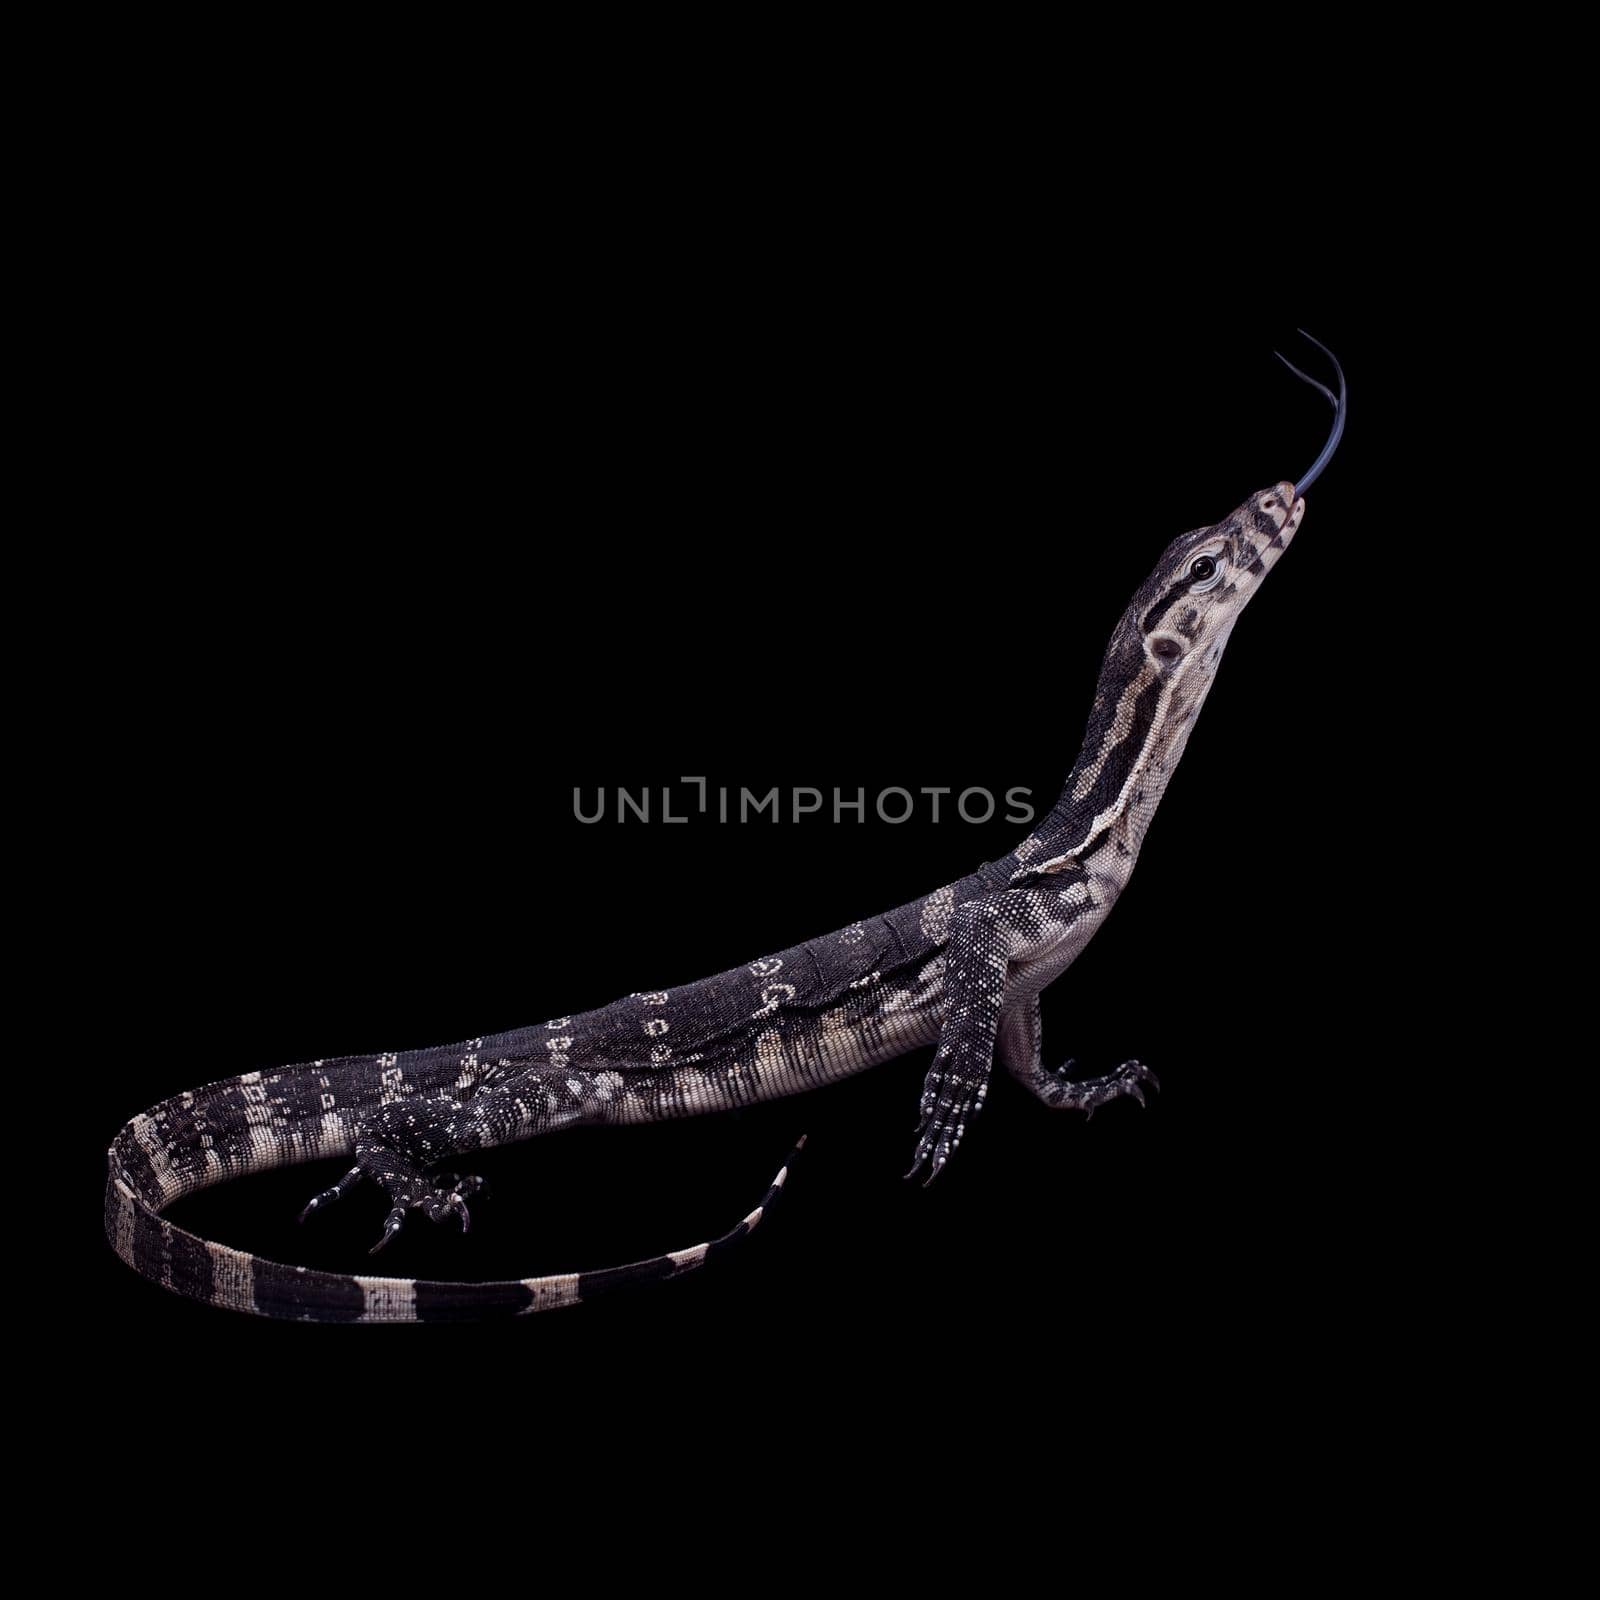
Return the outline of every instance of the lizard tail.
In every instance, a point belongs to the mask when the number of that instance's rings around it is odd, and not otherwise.
[[[160,1209],[176,1195],[200,1185],[172,1180],[163,1158],[167,1153],[153,1137],[154,1115],[146,1112],[123,1127],[109,1151],[104,1226],[113,1249],[133,1270],[168,1289],[210,1305],[266,1317],[313,1322],[402,1322],[468,1320],[519,1315],[581,1303],[611,1289],[678,1277],[719,1260],[758,1225],[782,1189],[806,1138],[802,1135],[756,1207],[726,1233],[706,1243],[613,1268],[497,1282],[460,1282],[338,1274],[281,1264],[198,1237],[164,1219]],[[278,1164],[266,1158],[257,1167]]]

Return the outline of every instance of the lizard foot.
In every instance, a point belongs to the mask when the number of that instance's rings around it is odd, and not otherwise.
[[[904,1177],[909,1180],[926,1164],[929,1170],[923,1186],[930,1184],[959,1145],[969,1123],[982,1109],[987,1091],[987,1073],[963,1072],[950,1047],[942,1044],[926,1078],[919,1108],[918,1142],[913,1164]]]
[[[433,1222],[443,1222],[452,1215],[459,1216],[463,1235],[470,1230],[470,1213],[465,1202],[467,1196],[481,1192],[485,1187],[485,1180],[475,1175],[460,1177],[454,1174],[447,1174],[433,1180],[414,1194],[419,1187],[414,1181],[395,1175],[385,1175],[379,1179],[393,1202],[380,1237],[368,1254],[377,1254],[400,1232],[408,1209],[418,1209]]]
[[[1148,1082],[1155,1091],[1161,1087],[1153,1069],[1135,1060],[1126,1062],[1114,1072],[1095,1079],[1074,1081],[1066,1076],[1075,1063],[1070,1059],[1064,1066],[1052,1073],[1040,1096],[1053,1107],[1083,1110],[1088,1121],[1099,1106],[1124,1095],[1130,1095],[1143,1106],[1147,1104],[1141,1084]]]
[[[419,1209],[433,1221],[441,1222],[453,1215],[459,1216],[463,1234],[471,1228],[466,1198],[484,1191],[487,1182],[477,1175],[443,1174],[430,1181],[424,1178],[416,1168],[407,1166],[405,1171],[392,1171],[390,1166],[374,1163],[373,1171],[359,1165],[347,1172],[335,1185],[316,1194],[299,1214],[300,1223],[342,1198],[364,1178],[370,1176],[384,1188],[392,1202],[381,1237],[369,1253],[377,1253],[400,1231],[407,1209]],[[379,1152],[363,1151],[369,1158]]]
[[[466,1198],[482,1190],[485,1182],[479,1177],[460,1177],[453,1173],[435,1178],[428,1175],[445,1159],[477,1144],[470,1136],[463,1137],[461,1103],[447,1096],[431,1102],[407,1099],[387,1103],[361,1119],[355,1127],[355,1167],[332,1189],[317,1196],[302,1215],[321,1208],[353,1187],[363,1177],[370,1179],[387,1195],[390,1204],[381,1235],[370,1253],[376,1253],[390,1243],[403,1225],[407,1211],[417,1209],[436,1223],[458,1216],[464,1234],[471,1227]]]

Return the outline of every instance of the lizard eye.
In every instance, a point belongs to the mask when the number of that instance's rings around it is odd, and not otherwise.
[[[1193,561],[1190,570],[1190,575],[1194,580],[1202,581],[1213,576],[1216,571],[1216,562],[1210,556],[1200,556]]]

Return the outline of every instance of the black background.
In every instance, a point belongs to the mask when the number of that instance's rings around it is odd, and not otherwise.
[[[1395,1102],[1406,1030],[1373,1022],[1392,975],[1372,925],[1403,923],[1405,888],[1376,905],[1365,807],[1393,724],[1394,586],[1373,582],[1372,557],[1411,492],[1395,446],[1428,382],[1391,305],[1359,273],[1330,293],[1239,220],[1218,239],[1234,261],[1281,264],[1224,296],[1153,295],[1034,230],[996,223],[984,241],[852,215],[822,241],[773,214],[635,212],[552,233],[465,207],[458,227],[336,197],[262,227],[252,210],[221,206],[148,267],[110,322],[134,417],[124,485],[151,531],[112,561],[130,605],[95,711],[96,819],[108,875],[88,939],[116,1016],[85,1077],[80,1184],[91,1326],[115,1353],[98,1376],[169,1372],[203,1384],[270,1370],[268,1395],[433,1374],[541,1373],[544,1405],[619,1406],[639,1391],[748,1394],[754,1384],[935,1385],[939,1410],[1014,1365],[1055,1391],[1092,1396],[1135,1381],[1177,1398],[1292,1371],[1332,1378],[1382,1325],[1394,1276]],[[1351,381],[1350,429],[1292,548],[1243,619],[1127,893],[1084,957],[1045,998],[1046,1057],[1095,1074],[1137,1055],[1163,1078],[1149,1110],[1117,1103],[1086,1125],[997,1080],[986,1114],[935,1186],[904,1184],[926,1051],[809,1097],[657,1128],[575,1131],[482,1156],[492,1188],[468,1237],[412,1219],[380,1270],[419,1277],[514,1277],[611,1265],[720,1234],[747,1211],[798,1132],[811,1143],[779,1207],[727,1270],[502,1327],[384,1330],[284,1326],[192,1306],[135,1277],[99,1240],[104,1146],[134,1111],[210,1079],[325,1055],[446,1043],[685,982],[902,903],[1006,851],[1023,827],[915,821],[579,825],[573,788],[669,786],[690,773],[731,788],[1025,787],[1047,808],[1075,756],[1105,640],[1167,541],[1310,464],[1330,425],[1326,405],[1273,361],[1274,346],[1313,363],[1297,323],[1338,351]],[[250,1178],[177,1205],[184,1226],[275,1259],[364,1272],[383,1208],[369,1192],[302,1229],[292,1219],[336,1164]]]

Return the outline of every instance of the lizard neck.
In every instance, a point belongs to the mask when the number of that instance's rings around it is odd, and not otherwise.
[[[1070,856],[1081,860],[1116,841],[1136,853],[1148,824],[1146,779],[1159,762],[1169,683],[1141,649],[1121,648],[1121,629],[1102,670],[1083,743],[1056,802],[1034,833],[1046,860]]]
[[[1137,856],[1212,682],[1210,670],[1170,671],[1148,653],[1135,611],[1130,608],[1107,650],[1083,744],[1053,808],[1015,854],[1020,867],[1070,859],[1088,865],[1088,858],[1120,862],[1124,878]]]

